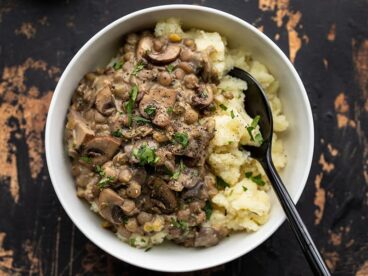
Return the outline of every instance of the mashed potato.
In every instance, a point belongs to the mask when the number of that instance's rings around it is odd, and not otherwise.
[[[228,49],[226,39],[216,32],[206,32],[202,30],[194,29],[184,32],[181,27],[179,21],[175,19],[170,19],[156,25],[155,36],[169,35],[176,32],[184,37],[193,38],[199,51],[209,51],[212,64],[217,71],[220,81],[216,94],[214,95],[217,108],[214,116],[216,133],[210,144],[208,162],[216,176],[222,178],[229,186],[222,190],[212,198],[214,209],[210,221],[211,225],[224,227],[236,231],[255,231],[263,224],[267,222],[271,206],[268,193],[269,185],[262,168],[258,162],[250,157],[249,153],[238,148],[242,145],[256,145],[260,144],[253,138],[260,134],[258,124],[249,134],[247,127],[251,125],[253,120],[244,110],[243,101],[247,94],[243,92],[247,87],[247,82],[225,75],[235,66],[250,72],[257,80],[265,90],[271,106],[274,122],[274,132],[279,133],[285,131],[288,127],[288,123],[282,112],[282,104],[278,97],[279,83],[263,64],[253,59],[250,54],[241,49]],[[286,163],[282,140],[278,139],[278,135],[274,134],[273,138],[272,157],[278,171],[285,167]],[[251,178],[256,175],[257,179]]]

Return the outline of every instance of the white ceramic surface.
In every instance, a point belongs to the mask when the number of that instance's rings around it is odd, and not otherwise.
[[[285,216],[275,196],[272,191],[272,209],[269,221],[255,233],[238,233],[224,240],[216,246],[206,249],[190,249],[168,244],[153,248],[148,252],[133,248],[120,241],[110,232],[100,227],[100,218],[88,209],[88,205],[77,197],[72,177],[70,171],[70,164],[63,145],[63,133],[66,113],[73,93],[83,75],[99,65],[104,65],[115,55],[118,44],[121,40],[122,35],[135,31],[153,27],[156,21],[171,17],[176,17],[181,19],[185,27],[192,27],[219,32],[227,37],[231,47],[240,46],[252,52],[255,58],[267,65],[270,70],[279,81],[281,85],[280,94],[286,116],[290,122],[290,127],[286,135],[284,135],[286,152],[288,157],[288,164],[282,175],[284,181],[294,201],[298,200],[304,188],[309,172],[313,155],[314,137],[313,121],[310,107],[306,92],[296,71],[288,59],[278,47],[266,36],[251,25],[232,15],[213,9],[203,7],[187,5],[169,5],[150,8],[138,11],[123,17],[110,24],[95,35],[79,50],[67,67],[60,79],[53,96],[48,114],[45,139],[47,163],[52,182],[57,195],[66,212],[79,229],[93,242],[108,253],[128,263],[145,268],[161,271],[178,272],[197,270],[215,266],[232,260],[245,254],[255,248],[273,234],[284,220]]]

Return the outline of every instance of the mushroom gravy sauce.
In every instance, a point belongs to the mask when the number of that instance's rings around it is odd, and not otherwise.
[[[210,198],[216,194],[215,177],[210,171],[206,162],[207,148],[214,132],[214,122],[209,116],[214,109],[213,94],[218,80],[209,60],[207,51],[196,51],[196,45],[192,39],[182,39],[180,35],[174,33],[168,37],[154,37],[150,31],[128,34],[124,45],[119,51],[119,56],[111,66],[86,74],[75,91],[67,117],[65,139],[72,164],[72,173],[75,180],[77,195],[94,205],[104,220],[103,226],[112,230],[135,247],[134,234],[146,237],[152,236],[159,232],[165,232],[166,239],[188,247],[206,247],[215,245],[228,234],[226,229],[216,229],[206,223],[211,213]]]

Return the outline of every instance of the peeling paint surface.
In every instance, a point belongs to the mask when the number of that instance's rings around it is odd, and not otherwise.
[[[0,275],[162,275],[157,272],[148,271],[126,264],[105,253],[94,245],[74,226],[61,207],[52,188],[45,162],[44,143],[44,127],[53,91],[62,72],[76,52],[92,35],[111,22],[130,12],[154,5],[168,4],[162,0],[124,2],[116,0],[92,1],[35,1],[5,0],[0,2],[0,241]],[[254,0],[240,1],[206,0],[190,1],[184,0],[171,2],[210,6],[235,15],[251,23],[275,42],[293,63],[307,90],[315,122],[315,154],[308,182],[297,207],[333,275],[368,275],[368,44],[368,1],[338,1]],[[253,251],[227,264],[194,273],[185,273],[184,275],[291,275],[312,275],[293,235],[285,222],[274,235]]]

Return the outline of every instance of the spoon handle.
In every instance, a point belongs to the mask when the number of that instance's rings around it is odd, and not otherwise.
[[[290,225],[299,242],[306,257],[310,265],[312,270],[315,275],[331,275],[311,237],[298,212],[295,205],[292,200],[282,181],[277,172],[274,166],[271,158],[271,154],[267,154],[266,160],[260,160],[263,167],[272,185],[288,219]]]

